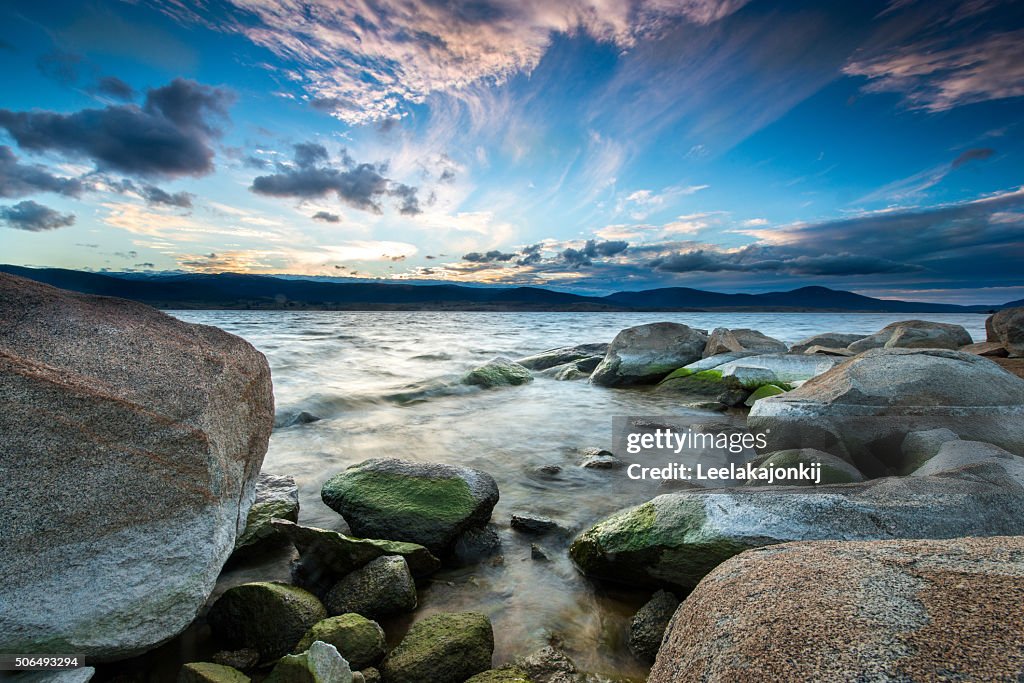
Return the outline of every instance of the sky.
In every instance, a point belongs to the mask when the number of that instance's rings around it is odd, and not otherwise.
[[[1008,0],[841,2],[698,0],[145,0],[67,3],[7,0],[0,7],[0,263],[120,272],[243,272],[540,286],[589,294],[679,286],[729,292],[764,292],[818,284],[886,298],[987,305],[1024,298],[1024,5]]]

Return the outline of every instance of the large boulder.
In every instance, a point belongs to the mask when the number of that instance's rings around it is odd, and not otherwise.
[[[493,630],[489,619],[483,614],[467,612],[463,613],[441,613],[430,616],[414,624],[401,642],[386,658],[381,668],[383,679],[388,683],[420,683],[427,680],[433,683],[462,683],[472,676],[490,669],[494,646]]]
[[[756,388],[765,384],[787,384],[809,380],[828,371],[844,360],[837,357],[817,354],[808,355],[776,353],[751,356],[739,359],[717,366],[714,370],[721,374],[723,378],[731,378],[747,388]]]
[[[703,581],[676,612],[649,678],[648,683],[765,681],[1017,681],[1024,677],[1020,640],[1021,624],[1020,605],[1024,598],[1024,537],[940,540],[794,543],[742,553],[719,567]]]
[[[673,371],[701,358],[707,339],[707,332],[676,323],[661,322],[632,327],[620,331],[610,345],[604,359],[591,375],[591,382],[603,386],[623,386],[656,383]]]
[[[492,388],[502,386],[513,386],[525,384],[533,381],[533,376],[527,368],[505,357],[497,357],[475,368],[467,374],[463,380],[465,384],[479,386],[483,388]]]
[[[607,343],[593,343],[567,347],[563,347],[552,349],[516,360],[517,363],[531,370],[540,371],[586,359],[596,356],[604,356],[609,346]]]
[[[254,501],[248,512],[244,531],[236,538],[235,550],[253,549],[285,538],[271,523],[274,518],[297,522],[299,507],[297,487],[293,477],[267,474],[260,474],[256,485]]]
[[[724,353],[749,351],[768,353],[787,352],[786,343],[768,336],[756,330],[744,328],[733,329],[723,328],[715,328],[708,338],[702,356],[706,358]]]
[[[1024,465],[1024,459],[994,445],[975,441],[955,440],[943,443],[936,454],[912,473],[912,476],[925,476],[958,470],[966,466],[991,460],[999,460],[1015,462],[1017,470]],[[1008,468],[1014,468],[1008,463],[999,463]]]
[[[244,525],[272,427],[274,411],[270,371],[265,358],[248,343],[216,328],[185,323],[134,301],[76,294],[0,273],[0,497],[4,502],[4,525],[0,540],[0,630],[5,652],[69,652],[112,660],[141,653],[171,638],[189,625],[205,602]]]
[[[958,434],[960,438],[988,442],[1019,454],[1024,445],[1024,381],[983,357],[956,351],[933,349],[873,349],[850,359],[792,391],[758,401],[753,406],[747,420],[750,431],[764,434],[769,450],[811,447],[848,457],[869,477],[904,470],[901,444],[908,433],[943,428]]]
[[[847,348],[857,353],[877,348],[937,348],[955,350],[972,343],[972,337],[961,325],[915,320],[890,323],[880,331],[849,344]]]
[[[288,654],[310,628],[327,617],[326,609],[314,595],[296,586],[273,582],[252,582],[230,588],[213,603],[207,616],[214,638],[229,649],[250,648],[257,650],[262,661],[268,662]]]
[[[1004,460],[991,460],[983,469],[933,476],[876,479],[857,484],[817,487],[803,494],[799,488],[749,488],[715,491],[688,491],[661,495],[646,503],[614,514],[577,537],[569,551],[580,570],[591,576],[638,585],[670,585],[690,590],[715,566],[744,550],[788,541],[833,539],[871,540],[1024,534],[1024,517],[1016,513],[1024,503],[1024,489],[1019,482],[1019,472],[1009,472],[997,466]]]
[[[496,481],[486,472],[462,466],[415,462],[397,459],[371,459],[351,467],[328,480],[322,487],[321,496],[325,503],[344,517],[355,534],[365,537],[404,541],[422,545],[434,552],[446,551],[461,533],[470,528],[484,526],[490,518],[491,512],[499,497]]]
[[[414,610],[417,605],[417,593],[413,577],[404,558],[397,556],[386,556],[375,559],[363,567],[342,578],[326,595],[324,601],[329,613],[336,614],[353,613],[375,619]]]
[[[1004,347],[1011,357],[1024,357],[1024,307],[1016,307],[1002,310],[991,316],[986,321],[987,341],[997,343]]]
[[[849,345],[863,338],[866,335],[858,334],[849,334],[833,332],[827,332],[806,338],[797,342],[790,347],[790,353],[804,353],[809,349],[815,346],[819,346],[827,348],[845,348]]]

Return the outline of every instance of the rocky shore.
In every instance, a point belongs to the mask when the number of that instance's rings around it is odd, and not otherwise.
[[[751,468],[815,465],[824,473],[819,486],[682,487],[574,530],[529,511],[496,519],[500,482],[482,469],[388,457],[369,459],[332,474],[319,493],[347,533],[302,524],[294,479],[259,474],[274,419],[269,367],[262,355],[241,339],[122,300],[76,295],[0,273],[1,478],[7,523],[0,539],[0,652],[80,652],[99,665],[149,651],[195,624],[203,625],[217,649],[206,661],[185,662],[176,676],[183,683],[233,682],[542,683],[624,680],[581,670],[557,644],[495,662],[495,629],[485,613],[421,606],[421,587],[439,570],[501,560],[499,525],[536,540],[533,562],[564,552],[596,587],[616,584],[651,597],[633,616],[624,646],[652,669],[648,681],[882,680],[1016,680],[1024,675],[1024,632],[1018,601],[1024,585],[1024,399],[1024,309],[1005,309],[988,319],[986,341],[976,343],[960,326],[916,320],[894,323],[868,336],[823,333],[790,345],[751,329],[703,330],[666,322],[627,328],[609,344],[589,343],[469,367],[462,381],[470,391],[522,391],[529,381],[590,381],[593,391],[648,391],[674,398],[681,410],[729,412],[766,437],[766,447],[751,455]],[[293,553],[290,581],[251,580],[213,594],[214,582],[230,556],[239,562],[284,548]],[[596,450],[581,454],[580,465],[608,477],[624,476],[624,454]]]

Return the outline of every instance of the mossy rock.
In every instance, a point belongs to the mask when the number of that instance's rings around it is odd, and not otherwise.
[[[331,614],[354,613],[373,618],[389,616],[414,610],[417,605],[417,594],[414,580],[404,559],[398,556],[385,556],[374,560],[362,568],[344,577],[329,590],[325,597],[325,605]]]
[[[237,536],[235,547],[236,551],[242,549],[246,551],[284,540],[279,532],[272,526],[271,521],[276,518],[297,521],[299,509],[299,502],[296,484],[293,477],[265,474],[260,474],[256,484],[255,499],[248,512],[245,530]]]
[[[435,614],[414,624],[400,644],[388,655],[381,668],[383,679],[389,683],[420,683],[427,680],[433,683],[462,683],[473,676],[490,669],[494,646],[492,625],[484,614],[465,612]]]
[[[207,618],[215,639],[229,649],[252,648],[259,652],[262,661],[270,661],[291,652],[292,648],[313,625],[327,617],[326,609],[313,594],[299,587],[275,582],[256,582],[239,585],[228,590],[212,605]]]
[[[757,401],[764,398],[781,394],[786,393],[786,389],[774,384],[766,384],[757,388],[744,402],[748,407],[753,405]]]
[[[376,622],[354,613],[347,613],[320,621],[309,629],[295,648],[295,654],[307,651],[314,641],[321,641],[333,645],[354,669],[360,670],[378,663],[386,653],[385,633]]]
[[[308,650],[299,654],[287,655],[279,660],[263,683],[352,683],[352,672],[348,662],[344,659],[333,645],[319,641],[314,641]]]
[[[497,484],[489,474],[471,468],[434,463],[423,463],[394,459],[372,459],[354,466],[328,480],[322,487],[321,496],[325,503],[344,517],[356,535],[417,543],[437,553],[447,550],[461,533],[467,529],[485,525],[498,498]]]
[[[866,481],[864,475],[852,464],[832,454],[811,448],[789,449],[768,454],[761,461],[759,468],[788,468],[803,465],[820,464],[821,478],[819,485],[854,483]],[[776,481],[773,485],[802,486],[816,486],[815,481],[799,480]],[[753,486],[768,486],[767,480],[752,479],[747,484]]]
[[[238,670],[228,666],[205,662],[196,662],[183,665],[177,679],[177,683],[250,683],[250,678]]]
[[[479,386],[485,388],[491,388],[501,386],[513,386],[525,384],[533,381],[533,377],[529,369],[509,359],[502,357],[498,357],[483,365],[477,367],[467,374],[463,381],[467,384]]]
[[[489,670],[476,675],[466,681],[465,683],[533,683],[528,674],[521,668],[514,666],[507,666],[501,668]]]
[[[630,584],[656,587],[667,584],[690,590],[713,568],[728,558],[757,545],[722,535],[706,524],[707,517],[702,499],[678,494],[673,497],[663,496],[649,502],[617,512],[580,535],[569,548],[570,556],[583,573],[593,577]],[[659,507],[656,503],[664,499],[671,500],[670,504]]]

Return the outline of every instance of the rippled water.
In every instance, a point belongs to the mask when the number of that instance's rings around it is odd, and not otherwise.
[[[621,471],[590,471],[575,466],[578,448],[610,446],[613,415],[691,415],[672,398],[645,391],[605,389],[582,382],[561,382],[540,376],[531,385],[487,391],[451,385],[471,367],[498,355],[516,357],[567,344],[610,341],[619,329],[662,319],[702,327],[750,327],[790,343],[825,330],[868,334],[907,315],[772,313],[518,313],[173,311],[186,321],[214,325],[247,339],[266,355],[272,368],[279,418],[304,410],[323,419],[313,423],[275,429],[263,471],[294,476],[300,488],[300,523],[346,531],[344,520],[320,501],[319,490],[324,480],[350,465],[375,456],[465,464],[493,474],[502,495],[492,517],[503,542],[503,562],[443,572],[421,589],[417,619],[436,611],[473,609],[489,614],[496,629],[496,664],[560,639],[582,669],[643,679],[647,671],[623,647],[629,618],[650,593],[593,584],[576,573],[566,554],[568,537],[537,541],[549,551],[550,563],[531,560],[530,539],[508,529],[510,513],[524,509],[552,517],[570,529],[580,530],[616,509],[641,502],[660,493],[657,482],[632,481]],[[926,315],[921,318],[964,325],[976,340],[984,340],[984,315]],[[261,576],[261,567],[238,570],[228,576],[231,582]],[[560,464],[563,471],[554,477],[538,474],[538,466]],[[384,624],[391,640],[399,637],[407,622]],[[188,644],[178,644],[172,652],[188,653]]]

